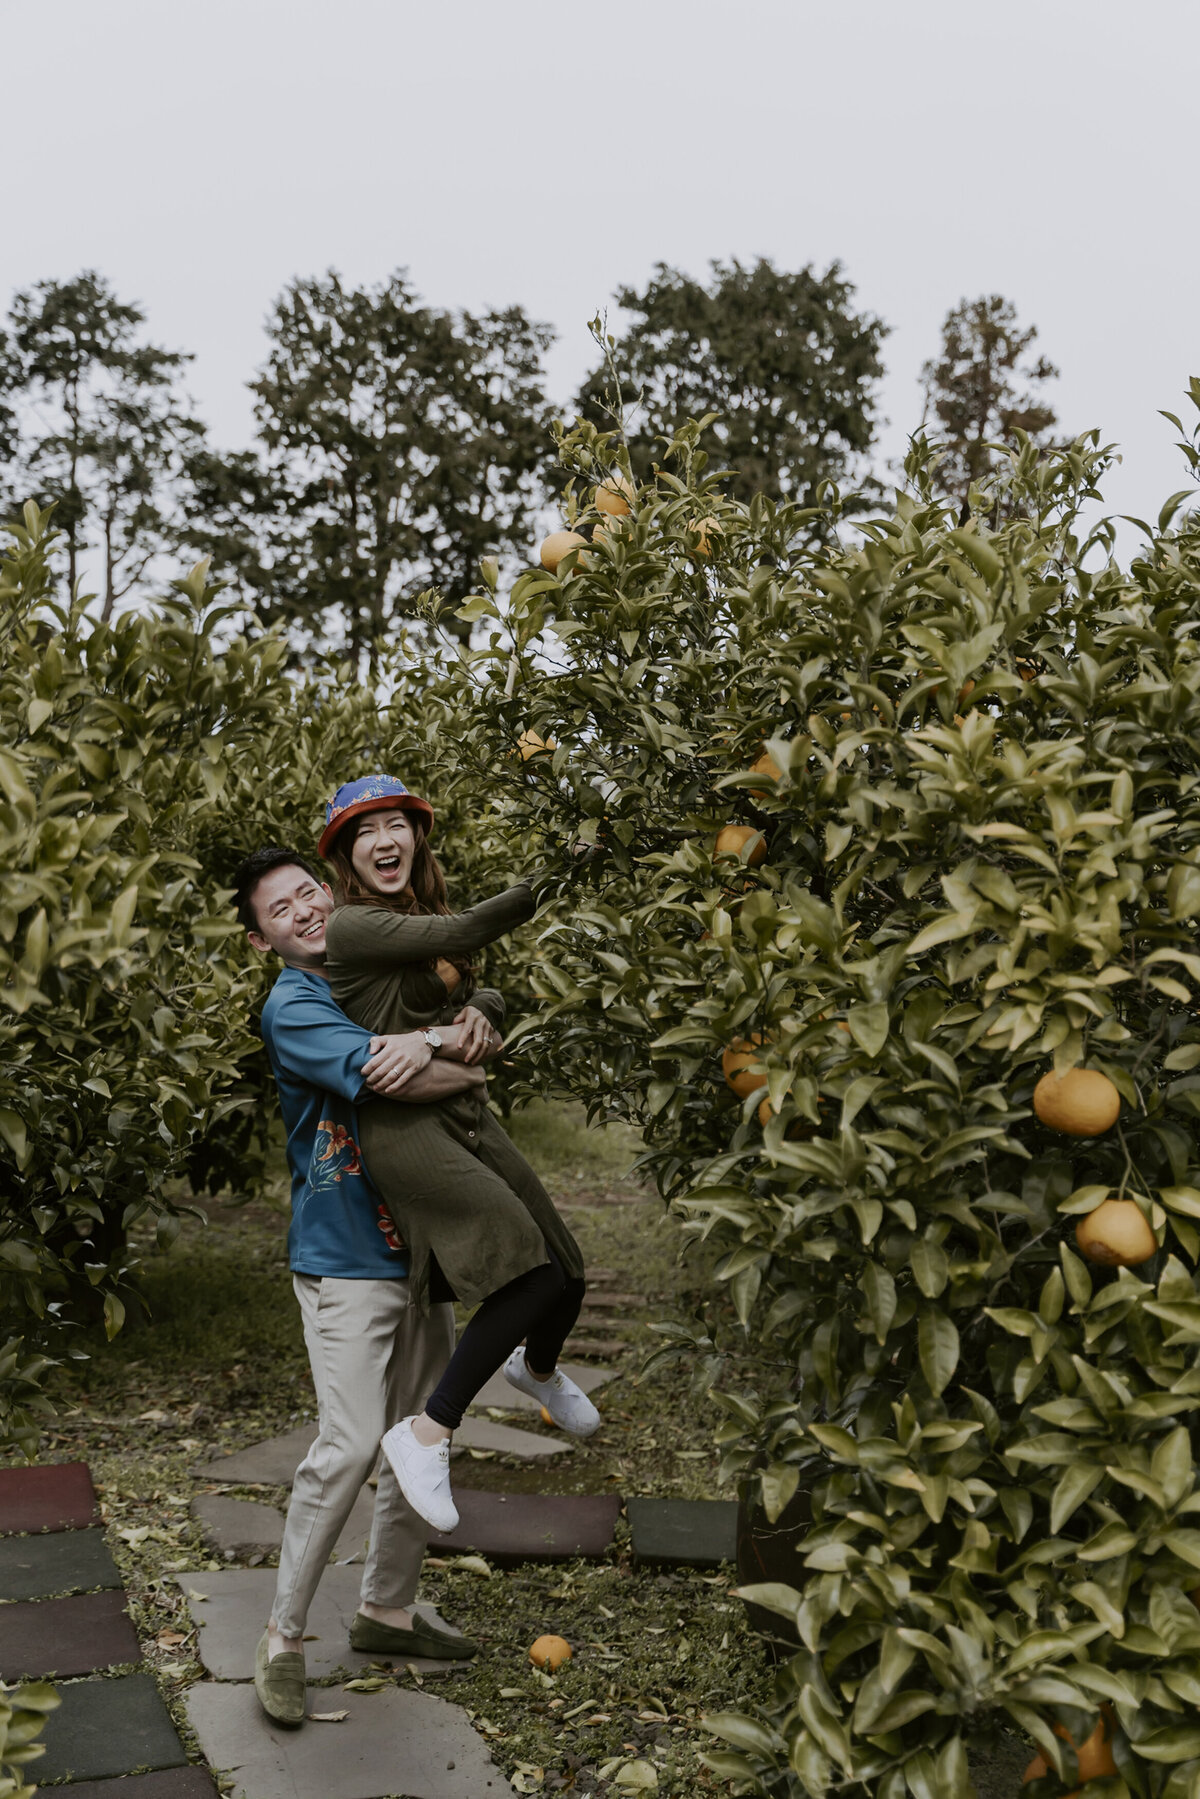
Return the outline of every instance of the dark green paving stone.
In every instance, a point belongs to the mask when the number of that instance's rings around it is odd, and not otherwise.
[[[534,1496],[459,1489],[454,1498],[461,1522],[452,1533],[432,1533],[428,1540],[431,1550],[454,1552],[474,1550],[503,1565],[527,1561],[602,1558],[611,1546],[621,1503],[617,1495],[581,1496]]]
[[[96,1522],[96,1496],[87,1465],[80,1463],[0,1468],[0,1534],[85,1529]]]
[[[83,1681],[59,1687],[61,1706],[47,1717],[44,1736],[46,1754],[35,1763],[38,1787],[55,1780],[95,1780],[123,1774],[132,1768],[155,1770],[186,1766],[186,1755],[151,1675],[136,1674],[111,1679]]]
[[[202,1768],[191,1766],[174,1768],[153,1773],[74,1783],[61,1790],[61,1799],[218,1799],[218,1789],[211,1775]]]
[[[120,1590],[66,1598],[0,1605],[0,1678],[7,1680],[49,1677],[69,1678],[142,1659],[140,1644],[126,1610],[125,1595]]]
[[[33,1600],[53,1595],[121,1587],[121,1578],[106,1545],[103,1530],[93,1529],[0,1539],[0,1600]]]
[[[635,1561],[663,1565],[713,1566],[736,1559],[737,1507],[736,1501],[695,1501],[672,1499],[631,1499],[626,1503]]]

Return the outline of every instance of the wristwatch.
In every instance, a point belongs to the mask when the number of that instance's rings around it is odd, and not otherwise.
[[[443,1039],[435,1029],[424,1029],[421,1034],[433,1053],[443,1046]]]

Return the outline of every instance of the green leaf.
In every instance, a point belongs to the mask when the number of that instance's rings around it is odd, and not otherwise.
[[[1101,1482],[1105,1474],[1105,1468],[1078,1462],[1063,1474],[1054,1491],[1050,1513],[1051,1534],[1057,1535],[1064,1525]]]
[[[876,1057],[881,1053],[888,1039],[890,1024],[888,1008],[882,1001],[850,1008],[846,1014],[846,1022],[853,1038],[867,1056]]]
[[[956,1327],[948,1315],[937,1307],[927,1304],[921,1308],[918,1326],[918,1345],[921,1368],[932,1392],[940,1396],[952,1378],[957,1368],[960,1350],[959,1335]]]

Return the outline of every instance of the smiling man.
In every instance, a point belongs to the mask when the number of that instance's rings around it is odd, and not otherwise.
[[[372,1468],[383,1431],[421,1405],[445,1367],[454,1346],[453,1307],[433,1304],[424,1318],[409,1304],[407,1255],[362,1163],[357,1143],[356,1100],[370,1092],[403,1103],[430,1103],[482,1083],[481,1060],[499,1047],[499,1036],[482,1015],[442,1029],[441,1055],[415,1074],[413,1033],[376,1037],[352,1023],[333,1001],[325,974],[325,923],[334,905],[330,889],[301,857],[288,849],[264,848],[247,858],[235,876],[235,903],[252,947],[285,963],[263,1008],[262,1031],[276,1080],[286,1132],[292,1207],[288,1252],[316,1392],[320,1433],[296,1473],[284,1534],[273,1612],[257,1652],[255,1686],[265,1712],[276,1723],[299,1725],[305,1716],[304,1628],[308,1609],[332,1549]],[[353,1648],[377,1655],[460,1659],[477,1646],[442,1632],[411,1610],[426,1542],[426,1527],[404,1500],[385,1460],[378,1485],[359,1610],[350,1635]],[[489,1011],[504,1003],[489,992]]]

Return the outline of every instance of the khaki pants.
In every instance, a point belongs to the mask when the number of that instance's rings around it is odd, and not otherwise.
[[[302,1637],[310,1604],[337,1538],[375,1462],[382,1433],[402,1417],[419,1412],[438,1381],[454,1346],[453,1310],[449,1304],[434,1305],[423,1319],[410,1306],[407,1279],[348,1279],[294,1275],[318,1405],[319,1434],[296,1473],[281,1549],[273,1617],[282,1636]],[[386,1459],[380,1475],[360,1596],[366,1602],[385,1607],[408,1607],[414,1598],[427,1540],[427,1527],[403,1500]]]

